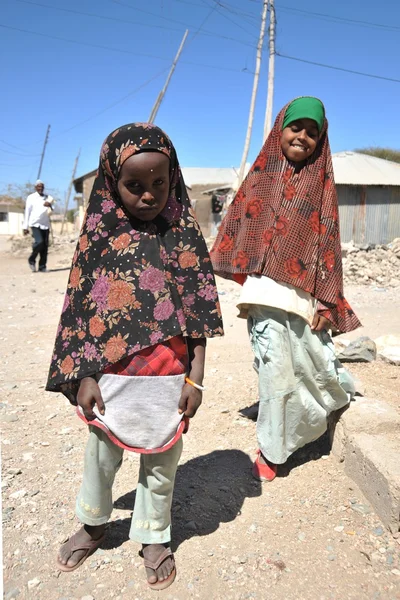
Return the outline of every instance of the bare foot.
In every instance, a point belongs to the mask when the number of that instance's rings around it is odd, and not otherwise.
[[[66,541],[61,547],[58,554],[58,562],[63,565],[69,568],[75,567],[87,552],[87,549],[79,549],[71,552],[71,546],[70,541]],[[92,526],[84,525],[74,536],[74,542],[75,546],[79,546],[81,544],[83,546],[89,542],[98,540],[103,536],[105,528],[105,524],[97,526]]]
[[[172,554],[166,558],[156,570],[146,567],[145,566],[148,583],[153,584],[164,581],[169,577],[175,566],[175,562]],[[156,563],[161,555],[170,544],[151,544],[149,545],[143,545],[142,548],[143,558],[149,562]]]

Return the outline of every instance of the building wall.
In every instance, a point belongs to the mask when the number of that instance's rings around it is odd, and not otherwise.
[[[83,184],[83,206],[85,211],[86,211],[90,194],[92,190],[96,176],[97,175],[93,175],[84,179]]]
[[[339,209],[341,238],[342,242],[352,241],[356,243],[385,244],[400,236],[400,187],[391,186],[353,186],[337,185]]]
[[[24,217],[23,213],[19,212],[10,212],[2,211],[0,206],[0,213],[5,214],[9,217],[5,221],[1,220],[0,223],[0,235],[19,235],[23,233],[23,221]]]

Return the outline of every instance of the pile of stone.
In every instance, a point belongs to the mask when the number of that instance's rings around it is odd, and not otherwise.
[[[16,235],[10,237],[9,240],[11,244],[9,251],[13,255],[18,257],[28,255],[32,250],[32,235],[22,236]],[[76,244],[77,236],[69,234],[62,235],[64,236],[56,235],[50,237],[50,242],[51,252],[62,252],[65,250],[65,246],[69,244]]]
[[[400,366],[400,336],[391,334],[378,337],[375,341],[366,336],[362,336],[351,342],[342,338],[335,341],[335,348],[338,359],[342,362],[352,363],[353,362],[370,362],[379,359],[390,364]]]
[[[356,245],[351,242],[342,246],[344,277],[345,284],[355,284],[374,285],[380,287],[388,287],[392,288],[400,286],[400,238],[396,238],[392,243],[385,245],[376,245],[370,244],[360,245]]]

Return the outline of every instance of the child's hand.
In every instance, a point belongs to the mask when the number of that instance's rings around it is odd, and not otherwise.
[[[196,413],[202,402],[202,392],[189,384],[185,384],[183,387],[179,404],[179,408],[178,410],[179,414],[183,414],[187,417],[190,418],[194,417]]]
[[[93,410],[94,405],[96,405],[101,415],[105,414],[105,408],[98,383],[92,377],[85,377],[81,381],[77,397],[78,404],[82,409],[85,417],[89,422],[97,417]]]
[[[331,329],[332,325],[330,321],[324,317],[316,313],[314,317],[313,322],[311,328],[314,331],[318,331],[327,330]]]

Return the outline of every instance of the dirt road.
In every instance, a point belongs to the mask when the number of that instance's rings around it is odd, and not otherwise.
[[[178,471],[173,508],[174,543],[178,573],[175,585],[159,595],[167,599],[348,600],[400,600],[400,542],[387,533],[355,485],[348,479],[334,457],[330,456],[326,438],[296,454],[276,481],[263,486],[251,478],[250,469],[257,447],[254,423],[241,417],[238,411],[256,400],[256,381],[244,322],[235,319],[236,288],[228,282],[219,282],[226,330],[226,338],[209,342],[204,403],[185,437],[184,451]],[[147,587],[137,545],[129,541],[128,534],[138,468],[138,457],[126,454],[114,488],[115,507],[103,547],[73,574],[60,574],[54,564],[59,544],[78,527],[74,512],[74,500],[80,483],[86,431],[63,396],[43,392],[48,366],[68,273],[68,264],[73,248],[67,244],[62,252],[50,255],[50,273],[31,274],[24,259],[2,254],[0,263],[2,328],[0,334],[2,365],[0,376],[0,400],[5,598],[56,600],[145,600],[156,597]],[[394,299],[381,291],[348,290],[348,295],[372,336],[392,333],[393,323],[399,331],[399,312]],[[385,387],[395,397],[398,381],[381,375]],[[371,299],[380,304],[372,308]],[[362,373],[368,379],[367,367]]]

